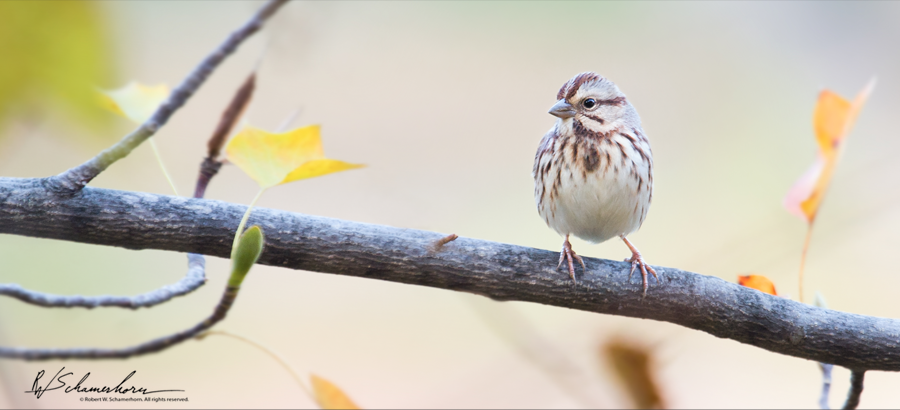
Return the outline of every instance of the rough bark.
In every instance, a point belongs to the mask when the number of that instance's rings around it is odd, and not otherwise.
[[[565,273],[556,269],[558,252],[461,237],[438,247],[433,246],[447,234],[382,226],[260,208],[254,210],[249,222],[264,228],[267,244],[259,264],[375,279],[474,293],[498,300],[520,300],[607,314],[666,321],[783,354],[860,370],[900,370],[900,321],[823,309],[772,296],[716,278],[665,267],[657,267],[662,283],[651,287],[648,296],[642,300],[640,283],[627,281],[629,264],[585,257],[588,269],[575,286]],[[92,188],[88,187],[71,196],[57,195],[45,187],[46,179],[0,178],[0,233],[14,234],[136,249],[160,249],[228,258],[234,233],[246,206],[217,201]]]

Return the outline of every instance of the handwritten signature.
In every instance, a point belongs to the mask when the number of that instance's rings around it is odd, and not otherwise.
[[[123,386],[131,377],[135,375],[136,371],[129,373],[119,384],[114,387],[104,386],[100,387],[92,386],[87,386],[86,382],[91,373],[87,373],[74,385],[68,386],[64,379],[74,374],[70,372],[60,375],[66,367],[62,367],[54,377],[43,386],[40,385],[40,380],[45,374],[44,369],[38,372],[33,384],[32,390],[27,391],[24,393],[33,393],[39,400],[45,392],[62,389],[66,393],[107,393],[130,394],[140,394],[144,395],[167,392],[184,392],[184,390],[157,390],[149,391],[144,387],[137,387],[133,386],[127,387]]]

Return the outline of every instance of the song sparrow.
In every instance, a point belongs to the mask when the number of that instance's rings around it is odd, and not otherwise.
[[[573,251],[569,239],[570,234],[594,243],[602,242],[619,235],[632,252],[630,277],[638,266],[641,272],[644,297],[648,287],[648,271],[659,281],[656,271],[645,263],[640,253],[625,236],[638,230],[645,218],[652,198],[653,175],[650,143],[642,129],[638,114],[615,84],[593,72],[577,74],[562,86],[549,113],[559,118],[553,128],[543,137],[537,151],[533,171],[535,182],[535,200],[540,215],[552,229],[565,236],[558,267],[567,259],[569,274],[575,282],[574,259],[585,268],[582,258]]]

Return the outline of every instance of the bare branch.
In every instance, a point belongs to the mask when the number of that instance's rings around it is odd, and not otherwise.
[[[135,309],[154,306],[165,302],[175,297],[187,294],[202,286],[206,282],[205,271],[205,261],[202,255],[188,254],[189,268],[186,276],[174,284],[168,285],[154,291],[131,297],[106,295],[90,297],[76,295],[72,296],[55,295],[27,290],[16,284],[0,284],[0,295],[6,295],[27,303],[47,307],[63,307],[67,308],[80,307],[91,309],[97,307],[117,307]]]
[[[430,246],[446,234],[366,224],[261,208],[254,210],[250,223],[259,225],[266,231],[266,249],[258,263],[276,266],[398,282],[475,293],[499,300],[521,300],[594,312],[665,321],[783,354],[858,370],[900,370],[900,321],[828,310],[769,295],[716,278],[659,266],[661,284],[653,287],[642,302],[640,285],[627,281],[628,263],[590,258],[587,271],[575,286],[556,266],[557,252],[461,237],[444,245],[439,253],[431,252]],[[202,254],[229,258],[234,230],[247,206],[218,201],[89,188],[67,198],[45,188],[43,179],[0,178],[0,233],[4,233],[138,249],[158,249]]]
[[[822,363],[820,361],[819,366],[822,373],[822,389],[819,401],[819,407],[822,409],[830,409],[829,401],[831,382],[832,384],[832,376],[833,366],[832,364]]]
[[[189,329],[144,343],[126,348],[118,349],[84,348],[54,349],[43,349],[21,348],[0,347],[0,357],[31,360],[72,359],[122,359],[134,356],[157,352],[194,337],[209,329],[224,318],[236,299],[239,288],[227,287],[219,303],[211,316]]]
[[[223,114],[217,127],[208,142],[208,158],[217,159],[227,137],[248,106],[255,89],[256,73],[254,72],[249,75],[245,81],[239,88]]]
[[[288,0],[270,0],[248,21],[240,28],[234,32],[215,50],[209,55],[190,73],[157,110],[151,118],[117,143],[86,162],[53,177],[47,179],[47,186],[61,194],[73,195],[113,163],[126,156],[134,149],[158,131],[169,119],[199,88],[224,59],[234,51],[245,40],[260,29],[265,21],[275,13]]]
[[[854,370],[851,374],[851,385],[847,400],[843,408],[844,410],[855,409],[858,407],[863,388],[864,377],[865,375],[865,370]]]

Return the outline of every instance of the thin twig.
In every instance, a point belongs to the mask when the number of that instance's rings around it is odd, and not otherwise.
[[[117,307],[135,309],[154,306],[168,301],[175,297],[187,294],[202,286],[206,281],[204,269],[205,261],[202,255],[194,254],[188,254],[189,267],[187,275],[178,282],[147,293],[131,297],[106,295],[90,297],[77,295],[71,296],[55,295],[27,290],[16,284],[0,284],[0,295],[6,295],[27,303],[45,307],[62,307],[66,308],[81,307],[91,309],[97,307]]]
[[[438,252],[442,249],[444,245],[457,239],[458,239],[458,235],[454,234],[450,234],[438,240],[433,243],[431,248],[433,252]]]
[[[218,159],[223,145],[240,117],[251,101],[255,88],[256,75],[254,70],[238,89],[229,104],[224,111],[216,128],[207,143],[207,156],[201,165],[194,194],[194,198],[202,198],[212,177],[216,175],[224,163]]]
[[[226,109],[223,113],[218,125],[208,142],[208,158],[217,159],[220,154],[221,149],[225,141],[249,104],[255,89],[256,75],[254,71],[247,78],[237,91]]]
[[[260,28],[263,22],[275,12],[287,0],[271,0],[249,21],[197,67],[150,119],[130,135],[88,162],[55,177],[48,178],[43,185],[58,194],[61,187],[77,191],[109,165],[127,154],[144,140],[153,135],[168,119],[199,87],[225,57],[232,52],[244,40]],[[228,286],[211,316],[189,329],[134,346],[118,349],[81,348],[59,349],[41,349],[0,347],[0,357],[15,358],[27,360],[125,358],[159,351],[194,337],[210,328],[224,318],[237,297],[240,287]],[[114,306],[134,308],[147,307],[164,302],[174,297],[188,293],[205,283],[205,260],[202,255],[188,253],[189,267],[188,275],[176,284],[167,286],[149,293],[130,298],[110,296],[90,297],[73,296],[67,297],[26,291],[17,285],[0,286],[0,294],[7,294],[27,302],[45,306],[85,307]],[[232,104],[226,112],[217,130],[221,135],[214,134],[209,144],[210,155],[201,165],[194,197],[202,199],[208,184],[221,167],[221,162],[216,161],[220,147],[234,123],[246,106],[253,91],[255,75],[251,75],[237,93],[238,105]]]
[[[843,409],[847,410],[850,409],[855,409],[858,407],[863,389],[865,370],[853,370],[851,373],[851,385],[846,402],[845,403]]]
[[[49,349],[0,347],[0,357],[28,360],[75,359],[122,359],[160,351],[179,343],[188,340],[209,329],[224,318],[236,299],[240,288],[227,287],[220,301],[217,305],[212,315],[189,329],[133,346],[117,349],[85,348],[73,348]]]
[[[831,382],[832,384],[832,375],[833,365],[825,363],[819,363],[822,374],[822,380],[823,380],[821,393],[819,403],[820,409],[830,409],[829,401]]]
[[[264,352],[281,365],[293,378],[297,384],[308,398],[313,402],[317,402],[315,395],[310,387],[305,384],[302,379],[287,362],[283,357],[271,349],[262,344],[243,336],[225,331],[217,330],[219,331],[207,331],[196,336],[196,339],[201,340],[210,335],[217,335],[229,337],[239,340],[252,346]]]
[[[798,287],[799,297],[799,301],[802,303],[804,300],[804,291],[803,286],[804,280],[804,272],[807,254],[810,243],[812,232],[813,227],[812,222],[810,222],[807,231],[802,250],[799,270],[798,281],[799,289]]]
[[[206,190],[211,180],[218,172],[222,166],[222,162],[207,157],[201,164],[199,173],[195,188],[194,198],[203,198]]]
[[[263,23],[277,11],[288,0],[270,0],[248,21],[240,28],[232,33],[220,46],[203,60],[183,81],[157,110],[151,118],[117,143],[86,162],[46,180],[47,187],[62,196],[72,196],[113,163],[126,156],[134,149],[158,131],[170,118],[199,88],[227,56],[234,52],[239,45],[262,27]]]

